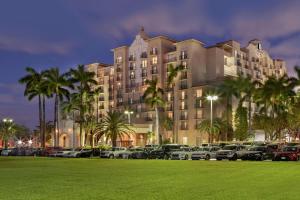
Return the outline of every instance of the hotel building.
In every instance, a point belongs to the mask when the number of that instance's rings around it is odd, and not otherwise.
[[[123,112],[128,109],[134,112],[130,117],[133,124],[137,127],[136,134],[130,138],[124,139],[120,145],[145,145],[149,140],[148,132],[154,130],[155,122],[155,112],[145,104],[142,97],[146,87],[145,81],[148,79],[157,79],[159,87],[163,88],[165,92],[164,97],[166,101],[165,109],[161,109],[161,115],[173,119],[174,122],[172,130],[167,130],[161,126],[160,129],[164,139],[170,139],[181,144],[197,145],[203,142],[207,142],[207,135],[199,133],[196,127],[202,120],[210,118],[210,103],[205,100],[204,96],[207,89],[220,84],[225,77],[249,76],[254,80],[265,81],[267,77],[273,75],[278,77],[284,75],[286,72],[285,62],[281,60],[272,58],[262,47],[261,41],[256,39],[252,40],[243,48],[239,42],[232,40],[219,43],[212,46],[207,46],[201,41],[194,39],[189,39],[177,41],[165,36],[148,37],[143,28],[141,28],[131,45],[117,47],[112,50],[114,57],[114,63],[111,65],[100,63],[94,63],[86,65],[86,69],[95,72],[98,85],[101,89],[102,93],[99,98],[98,109],[99,117],[103,117],[108,110],[118,110]],[[180,64],[184,66],[184,70],[182,70],[175,81],[175,89],[168,88],[167,83],[168,67],[171,64],[175,66]],[[225,110],[225,104],[221,99],[214,103],[213,117],[221,117]],[[173,137],[173,130],[174,130],[177,140]]]

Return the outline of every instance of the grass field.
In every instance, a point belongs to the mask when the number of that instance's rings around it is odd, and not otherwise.
[[[204,199],[300,199],[300,163],[290,162],[265,162],[191,161],[137,160],[115,160],[91,159],[62,159],[40,158],[18,158],[14,157],[6,158],[0,157],[0,199],[19,200],[49,200],[56,199],[60,200],[127,199]]]

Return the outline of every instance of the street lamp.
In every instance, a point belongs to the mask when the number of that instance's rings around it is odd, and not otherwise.
[[[128,123],[131,124],[131,116],[134,112],[133,111],[125,110],[124,113],[125,114],[128,116]]]
[[[6,118],[2,119],[3,124],[4,132],[3,138],[5,146],[5,150],[8,146],[8,140],[13,127],[13,119],[9,118]]]
[[[210,115],[210,135],[212,135],[213,120],[213,101],[216,101],[218,98],[218,96],[214,95],[209,95],[205,98],[210,101],[211,108]],[[210,136],[209,139],[210,141]]]

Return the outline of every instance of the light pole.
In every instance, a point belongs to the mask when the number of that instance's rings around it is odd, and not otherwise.
[[[5,132],[4,134],[6,135],[3,135],[4,141],[4,145],[6,150],[8,146],[8,142],[9,132],[13,127],[13,119],[9,118],[6,118],[2,119],[2,120],[4,127]]]
[[[205,98],[210,101],[210,106],[211,104],[210,109],[211,107],[210,114],[210,130],[209,143],[212,135],[213,119],[213,101],[216,101],[218,98],[218,96],[214,95],[209,95]]]
[[[131,116],[134,112],[133,111],[125,110],[124,113],[125,114],[128,116],[128,123],[131,124]]]

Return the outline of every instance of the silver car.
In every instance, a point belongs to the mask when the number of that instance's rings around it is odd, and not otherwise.
[[[127,148],[123,147],[114,147],[107,150],[103,151],[101,151],[100,156],[100,158],[117,158],[120,156],[118,155],[127,151]]]
[[[212,158],[216,158],[216,152],[221,149],[220,147],[216,146],[212,146],[210,147],[200,147],[198,151],[192,152],[191,159],[194,160],[201,160],[199,159],[210,160]]]

